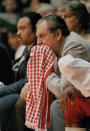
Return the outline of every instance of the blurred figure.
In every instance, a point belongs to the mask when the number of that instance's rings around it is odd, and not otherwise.
[[[0,18],[1,18],[6,21],[12,24],[17,24],[18,13],[17,15],[18,11],[18,1],[16,0],[5,0],[5,4],[4,7],[5,5],[4,9],[5,7],[5,12],[4,13],[0,13]]]
[[[4,10],[4,0],[0,0],[0,12],[3,12]]]
[[[31,0],[30,5],[30,6],[33,10],[38,4],[43,3],[50,3],[49,0]]]
[[[14,26],[13,27],[12,26],[10,30],[9,28],[8,35],[8,42],[10,46],[14,51],[15,49],[15,59],[14,57],[15,60],[21,57],[26,46],[21,44],[18,42],[17,32],[17,28],[18,27]]]
[[[70,31],[74,31],[74,32],[78,33],[87,40],[90,41],[90,34],[87,33],[87,31],[89,27],[89,14],[87,9],[85,5],[84,4],[77,1],[73,1],[71,2],[70,2],[67,4],[59,8],[56,14],[59,16],[61,16],[65,21]]]
[[[22,5],[21,0],[4,0],[5,2],[4,1],[4,6],[5,10],[4,8],[5,12],[12,13],[20,13],[20,12],[22,9]]]
[[[17,4],[16,0],[5,0],[5,8],[6,12],[11,13],[12,13],[16,12],[17,6]]]
[[[50,3],[50,0],[30,0],[29,3],[29,7],[23,10],[25,12],[31,11],[35,11],[35,10],[39,4],[44,3]]]
[[[2,9],[2,0],[0,2],[0,12]]]
[[[90,14],[90,1],[87,1],[85,4]]]
[[[13,66],[12,69],[14,72],[16,74],[18,70],[19,66],[23,60],[23,58],[22,58],[26,49],[26,46],[21,44],[19,44],[17,34],[16,35],[17,31],[17,27],[13,25],[9,30],[8,33],[8,42],[11,48],[15,51],[14,58],[12,62]]]
[[[53,14],[55,14],[55,9],[52,5],[45,3],[40,3],[42,4],[38,4],[35,9],[35,12],[39,13],[43,16]]]
[[[16,49],[20,46],[19,45],[17,38],[17,33],[16,35],[17,31],[17,27],[15,26],[14,26],[10,28],[8,32],[8,42],[10,46],[13,50],[18,50]]]
[[[57,8],[67,3],[68,2],[72,1],[70,0],[50,0],[51,4]]]
[[[90,8],[90,0],[81,0],[81,2],[85,4],[87,7],[88,8]]]

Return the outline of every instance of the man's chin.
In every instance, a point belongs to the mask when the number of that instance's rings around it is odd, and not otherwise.
[[[21,45],[25,44],[21,41],[19,41],[17,42]]]

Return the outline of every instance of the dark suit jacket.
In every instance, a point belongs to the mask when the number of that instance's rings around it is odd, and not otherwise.
[[[13,80],[12,66],[9,54],[5,46],[1,43],[0,44],[0,81],[4,83],[5,84],[10,84]]]
[[[25,55],[25,59],[24,60],[21,64],[17,73],[16,82],[14,82],[14,83],[7,86],[4,86],[4,87],[0,89],[0,97],[2,97],[9,94],[16,93],[20,93],[21,90],[27,81],[26,74],[27,65],[27,61],[29,60],[30,55],[30,51],[28,51]]]

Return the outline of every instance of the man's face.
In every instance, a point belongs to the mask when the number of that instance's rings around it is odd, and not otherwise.
[[[24,18],[20,18],[17,25],[17,29],[18,31],[17,32],[18,40],[20,44],[28,45],[32,44],[33,40],[34,42],[35,36],[34,32],[32,32],[32,26],[31,25],[28,17],[22,17]]]
[[[15,1],[16,0],[6,0],[5,3],[5,8],[7,12],[12,12],[16,9],[17,5]]]
[[[49,29],[46,21],[42,21],[41,23],[37,25],[37,29],[36,33],[37,39],[37,44],[40,45],[46,45],[53,49],[56,53],[58,53],[60,49],[59,50],[60,46],[60,40],[58,38],[57,34],[54,33],[54,34],[50,32],[50,30]]]
[[[68,11],[57,11],[57,15],[63,18],[65,21],[70,31],[76,31],[77,28],[80,28],[79,25],[80,27],[77,17],[70,12]]]

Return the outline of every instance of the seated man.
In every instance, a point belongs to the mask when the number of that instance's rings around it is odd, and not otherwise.
[[[19,131],[24,131],[25,127],[24,128],[24,124],[29,128],[31,128],[37,130],[40,128],[40,130],[46,130],[46,127],[50,127],[50,119],[48,115],[47,116],[47,112],[49,109],[49,107],[47,111],[48,104],[48,92],[46,86],[46,79],[52,71],[53,63],[53,56],[49,48],[50,48],[57,54],[55,55],[59,55],[60,51],[61,44],[64,38],[68,36],[69,35],[69,31],[64,20],[55,15],[50,15],[52,16],[47,16],[43,17],[40,21],[39,20],[36,27],[37,29],[36,36],[37,34],[37,40],[38,46],[37,46],[34,48],[32,50],[28,64],[27,72],[28,80],[28,86],[26,85],[25,89],[26,91],[26,96],[24,95],[23,94],[24,87],[23,90],[22,89],[20,97],[21,95],[22,102],[24,99],[24,104],[26,101],[26,123],[25,120],[25,104],[22,105],[24,105],[22,108],[21,104],[21,100],[19,98],[19,100],[16,104],[12,119],[8,129],[8,131],[10,131],[14,130],[13,127],[19,128],[15,130]],[[53,19],[56,20],[54,24],[53,22]],[[48,21],[49,19],[50,23],[49,25]],[[62,34],[61,32],[60,28],[61,30],[62,28]],[[48,45],[46,46],[44,47],[44,45]],[[45,47],[49,46],[48,48]],[[53,25],[54,27],[51,26]],[[27,95],[27,100],[26,98]],[[57,28],[58,26],[58,30]],[[64,27],[64,31],[63,29]]]
[[[25,106],[26,106],[26,120],[25,124],[28,128],[38,130],[38,129],[43,130],[41,129],[46,129],[46,127],[50,127],[50,106],[52,101],[52,97],[51,93],[47,90],[46,85],[46,80],[49,74],[53,71],[54,71],[54,63],[55,55],[51,48],[45,45],[36,45],[38,46],[34,46],[31,50],[30,58],[27,64],[27,75],[28,83],[24,86],[23,90],[25,89],[27,92],[27,99],[24,97],[23,96],[21,91],[21,99],[18,100],[16,106],[17,104],[15,111],[14,109],[13,117],[11,121],[11,125],[9,125],[8,131],[11,131],[12,129],[12,123],[15,128],[12,130],[23,131],[27,129],[22,122],[25,118],[24,118],[25,112],[22,112],[25,110]],[[20,114],[21,114],[24,119],[21,119],[20,118]],[[23,98],[23,102],[22,100]]]
[[[74,57],[81,58],[89,62],[90,62],[90,43],[81,37],[81,36],[74,32],[71,32],[69,36],[62,40],[62,43],[60,40],[61,47],[62,47],[60,51],[58,52],[60,53],[59,56],[64,56],[68,54],[70,54]],[[63,74],[60,75],[62,76],[60,76],[53,72],[47,79],[46,82],[48,89],[59,99],[61,95],[61,94],[65,88],[69,88],[73,85],[66,79],[65,78]],[[56,100],[56,103],[54,101],[54,105],[52,106],[51,107],[51,125],[52,131],[58,131],[59,129],[63,131],[65,130],[64,127],[64,115],[62,111],[61,113],[59,106],[57,104],[59,104]],[[56,19],[51,19],[47,18],[49,19],[48,24],[49,22],[49,26],[52,25],[52,27],[57,24],[56,23]],[[62,32],[63,32],[65,28],[62,30],[63,27],[61,25],[61,28]],[[55,24],[53,25],[51,24],[53,20],[54,23],[55,21]],[[55,125],[56,123],[57,127]],[[43,37],[42,39],[44,39]],[[59,70],[58,72],[60,72]],[[57,27],[58,29],[58,26]]]
[[[11,112],[13,108],[13,107],[17,100],[21,91],[21,90],[27,81],[26,75],[27,63],[28,60],[30,56],[30,51],[33,46],[36,45],[36,30],[35,26],[37,22],[41,17],[41,15],[37,13],[33,12],[29,12],[28,14],[28,12],[24,14],[19,18],[18,25],[18,30],[17,34],[19,43],[27,46],[28,49],[27,50],[23,56],[23,62],[21,63],[16,76],[17,76],[16,78],[16,82],[13,83],[13,84],[6,86],[5,86],[2,88],[0,88],[0,98],[1,96],[0,103],[0,127],[5,128],[7,126]]]
[[[75,57],[81,57],[86,60],[89,61],[90,61],[90,56],[89,58],[90,52],[90,45],[88,41],[84,40],[81,36],[74,32],[72,32],[70,33],[66,25],[66,24],[62,18],[58,16],[54,15],[49,15],[51,16],[46,16],[41,19],[37,24],[37,33],[36,31],[37,39],[37,43],[40,45],[46,45],[50,47],[50,48],[54,50],[54,51],[57,55],[59,57],[69,54],[73,55]],[[37,102],[37,97],[33,97],[34,91],[35,90],[35,93],[37,88],[35,89],[33,90],[32,88],[36,87],[36,84],[33,86],[31,82],[30,81],[28,88],[27,92],[26,92],[27,96],[26,103],[26,123],[25,123],[27,127],[37,130],[39,126],[36,125],[40,124],[37,119],[33,119],[35,118],[35,113],[31,113],[34,112],[38,110],[38,108],[37,108],[33,108],[36,107],[36,105],[34,105],[33,102],[35,99]],[[71,87],[71,83],[67,80],[66,81],[62,73],[61,77],[57,76],[55,73],[51,73],[47,78],[46,81],[46,85],[51,92],[57,96],[58,99],[65,88],[69,88]],[[23,114],[19,108],[19,112],[18,111],[18,107],[16,110],[19,114],[20,111],[21,113],[21,121],[20,119],[17,121],[21,122],[24,117],[23,118]],[[44,129],[47,130],[44,127],[45,126],[45,122],[41,127],[40,125],[40,130]],[[31,66],[35,66],[34,65],[30,65],[28,69],[28,73],[30,74],[31,73],[29,72],[33,70],[30,70],[29,70]],[[29,74],[29,79],[32,80],[33,80],[33,83],[34,83],[34,80],[38,80],[37,79],[30,79],[30,77],[32,78],[32,76],[30,75]],[[33,104],[33,106],[32,105],[32,109],[30,108],[30,104]],[[41,115],[40,114],[36,114],[36,117],[37,116]],[[34,124],[30,125],[31,121]],[[36,71],[35,70],[35,75],[36,75]],[[38,96],[41,98],[41,95]],[[39,119],[40,120],[39,122],[41,122],[41,119]],[[25,110],[25,106],[24,104],[24,108]],[[34,72],[32,72],[32,73],[33,74]],[[27,93],[28,92],[29,90],[29,93]],[[45,110],[46,112],[46,107]],[[30,112],[31,114],[28,113]],[[18,116],[17,113],[16,115]],[[18,125],[20,126],[19,123]],[[43,69],[42,67],[41,69]],[[45,71],[44,69],[43,71]],[[22,92],[20,93],[22,94]],[[36,95],[37,96],[37,92]],[[20,95],[22,96],[24,95]],[[32,102],[31,100],[32,98]],[[32,116],[33,114],[33,118]],[[9,129],[8,131],[10,131]],[[42,70],[41,71],[42,73]],[[42,100],[43,102],[43,99]]]

